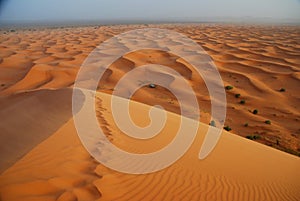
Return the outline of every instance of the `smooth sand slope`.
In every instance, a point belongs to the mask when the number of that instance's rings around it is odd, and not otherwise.
[[[51,135],[72,117],[71,106],[72,102],[71,101],[72,89],[61,89],[59,90],[43,90],[32,92],[18,94],[7,97],[0,98],[0,117],[1,115],[0,128],[1,132],[0,139],[1,144],[0,149],[0,172],[8,168],[34,147]]]
[[[0,176],[0,193],[2,201],[27,200],[119,200],[295,200],[299,199],[300,158],[291,155],[229,133],[224,131],[218,144],[212,153],[204,160],[198,160],[198,153],[208,126],[201,123],[195,140],[188,152],[174,164],[167,168],[158,172],[144,175],[135,175],[123,174],[110,170],[94,161],[81,144],[75,130],[73,120],[71,119],[50,137],[32,150],[24,157]],[[96,102],[98,114],[97,116],[106,135],[110,137],[111,142],[125,150],[138,153],[145,153],[157,150],[169,143],[180,122],[180,116],[173,113],[167,113],[167,124],[159,135],[150,140],[142,141],[135,140],[126,136],[117,129],[112,119],[110,108],[110,95],[99,93]],[[131,107],[134,120],[138,125],[146,125],[150,121],[146,115],[151,107],[135,102],[131,102]]]

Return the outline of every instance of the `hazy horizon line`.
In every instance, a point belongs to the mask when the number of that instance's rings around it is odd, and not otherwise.
[[[173,24],[178,23],[182,23],[186,24],[191,23],[222,23],[226,24],[230,23],[235,24],[283,24],[300,25],[300,23],[297,19],[293,19],[285,18],[287,19],[265,18],[257,18],[249,17],[245,16],[240,18],[229,17],[209,18],[204,18],[196,20],[197,19],[165,19],[161,20],[151,19],[111,19],[107,20],[87,19],[77,19],[55,20],[0,20],[0,27],[5,27],[14,26],[18,27],[27,26],[52,26],[71,25],[69,26],[76,25],[89,25],[87,24],[96,25],[113,25],[122,24],[126,25],[131,24],[160,24],[169,23]]]

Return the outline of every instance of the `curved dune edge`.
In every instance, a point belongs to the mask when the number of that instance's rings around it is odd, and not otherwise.
[[[2,201],[27,200],[116,200],[297,200],[299,196],[300,182],[299,183],[300,174],[299,170],[300,164],[300,159],[296,157],[237,136],[224,131],[216,148],[205,160],[198,160],[198,154],[208,126],[201,123],[195,140],[191,147],[185,155],[173,165],[161,171],[145,175],[134,175],[122,174],[111,170],[96,162],[86,151],[78,139],[72,118],[66,124],[45,141],[40,144],[19,161],[0,176],[0,197]],[[124,143],[127,139],[123,137],[113,123],[109,107],[111,95],[98,93],[97,109],[99,121],[107,123],[101,125],[114,143],[125,149],[147,152],[147,148],[151,147],[151,142],[144,146],[134,147],[138,142]],[[135,117],[139,124],[147,124],[148,120],[145,116],[150,107],[133,101],[130,106]],[[168,112],[168,123],[178,122],[180,116]],[[168,127],[162,134],[172,134]],[[165,138],[165,142],[171,139]]]

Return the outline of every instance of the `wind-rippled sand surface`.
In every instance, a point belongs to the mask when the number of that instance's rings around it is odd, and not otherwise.
[[[124,200],[297,200],[300,196],[299,168],[300,158],[261,144],[265,144],[295,154],[300,153],[300,105],[300,28],[295,26],[248,26],[203,24],[205,25],[138,25],[19,30],[15,32],[1,31],[0,46],[0,126],[1,133],[0,162],[0,200]],[[105,133],[111,142],[125,150],[138,153],[143,153],[157,150],[171,141],[174,129],[179,121],[180,108],[176,99],[169,91],[159,86],[154,89],[143,87],[134,94],[131,106],[133,115],[144,127],[149,121],[147,115],[148,105],[161,105],[168,110],[168,126],[161,133],[162,137],[148,141],[143,146],[123,135],[115,126],[108,103],[114,87],[120,78],[132,69],[145,64],[159,64],[168,66],[178,71],[194,89],[201,109],[201,123],[197,137],[190,150],[178,161],[170,167],[159,172],[145,175],[126,175],[108,169],[95,161],[86,151],[79,140],[74,127],[71,110],[72,87],[81,64],[92,50],[103,41],[115,35],[132,29],[149,27],[166,28],[186,35],[203,47],[212,58],[221,74],[225,86],[229,85],[234,87],[227,91],[227,116],[225,124],[233,129],[229,132],[224,132],[216,148],[208,158],[202,161],[197,158],[210,118],[210,97],[203,80],[183,59],[169,53],[155,50],[141,50],[125,55],[112,64],[99,84],[96,104],[98,118]],[[169,80],[172,87],[180,89],[174,75],[153,69],[153,73]],[[258,136],[260,144],[244,138],[249,135]],[[258,114],[252,114],[253,109],[258,109]],[[272,124],[266,124],[265,120],[270,120]],[[240,100],[245,100],[245,104],[240,104]],[[150,80],[140,80],[145,83]],[[240,94],[239,99],[234,96]],[[282,87],[285,91],[279,92]]]

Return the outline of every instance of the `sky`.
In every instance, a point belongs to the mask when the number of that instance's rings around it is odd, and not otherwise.
[[[90,20],[105,21],[192,21],[190,22],[213,20],[220,21],[225,20],[241,21],[246,20],[268,20],[282,22],[280,21],[296,22],[300,23],[300,0],[1,0],[0,9],[0,22],[12,22],[16,21],[25,22],[78,21],[88,21]]]

